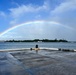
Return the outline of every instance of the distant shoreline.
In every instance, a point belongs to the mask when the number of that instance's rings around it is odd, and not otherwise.
[[[43,40],[37,39],[33,39],[35,40],[0,40],[0,42],[63,42],[72,43],[76,43],[76,41],[69,41],[62,39],[58,39],[60,40],[56,39],[52,40],[48,39],[41,39]]]
[[[57,39],[52,40],[48,39],[44,39],[40,40],[41,39],[36,39],[32,40],[7,40],[2,42],[69,42],[67,40],[61,39],[57,40]]]

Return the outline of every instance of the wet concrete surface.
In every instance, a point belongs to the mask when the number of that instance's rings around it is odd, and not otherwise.
[[[29,51],[31,50],[24,50],[26,51],[22,51],[6,52],[0,52],[0,75],[76,75],[76,52],[67,52],[57,51],[43,50],[39,50],[38,54],[36,54],[35,50]]]

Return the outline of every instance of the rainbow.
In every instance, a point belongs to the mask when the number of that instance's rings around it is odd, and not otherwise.
[[[21,26],[32,24],[34,24],[41,23],[39,24],[43,23],[41,24],[45,23],[54,24],[61,25],[67,28],[72,29],[71,27],[67,26],[65,26],[57,22],[51,21],[31,21],[27,22],[20,24],[14,26],[6,30],[0,34],[0,36],[1,36],[7,33],[12,30],[17,28]]]

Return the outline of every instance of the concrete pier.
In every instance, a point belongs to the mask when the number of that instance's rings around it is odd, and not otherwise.
[[[56,51],[55,48],[45,48],[47,49],[41,48],[38,52],[38,53],[37,55],[35,50],[32,50],[31,52],[31,50],[27,48],[28,49],[23,49],[9,50],[5,51],[4,49],[4,51],[0,51],[0,75],[76,75],[76,52],[72,52],[68,51],[69,52],[63,51],[59,51],[56,47]]]

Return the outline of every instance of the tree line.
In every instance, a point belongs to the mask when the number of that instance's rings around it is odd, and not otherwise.
[[[14,40],[7,40],[3,42],[69,42],[67,40],[61,39],[57,40],[59,39],[49,40],[51,39],[44,39],[40,40],[40,39],[28,40],[16,40],[12,39]]]

